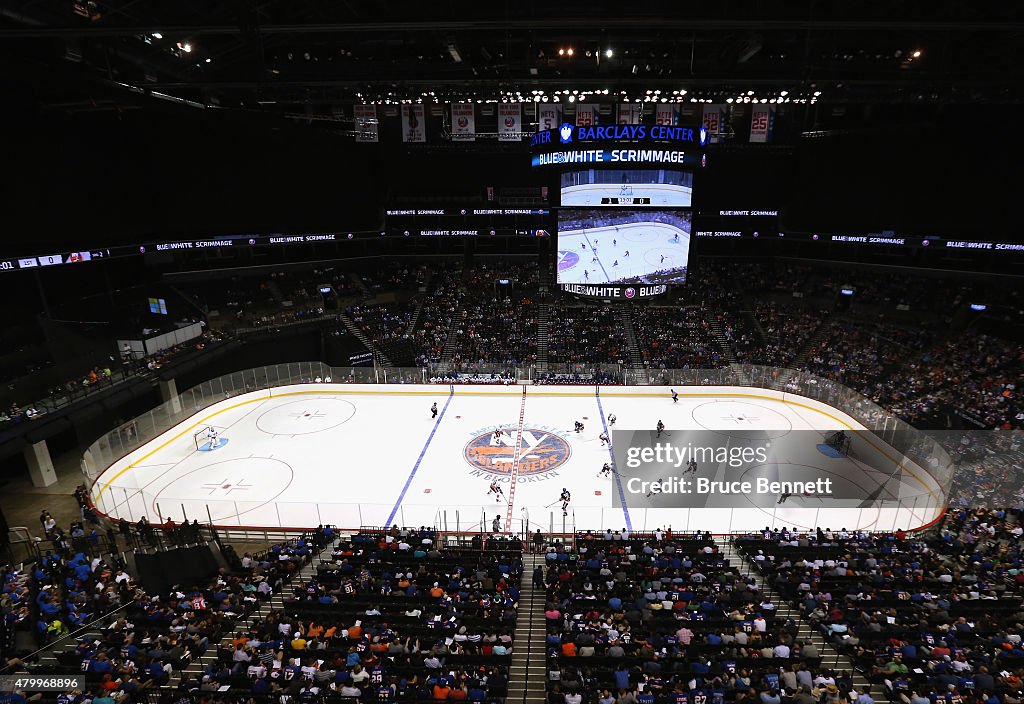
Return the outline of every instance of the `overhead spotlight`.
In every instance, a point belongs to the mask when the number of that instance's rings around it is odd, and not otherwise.
[[[569,102],[575,102],[575,96],[571,95],[568,98]]]
[[[916,50],[912,52],[911,56],[916,59],[921,57],[923,53],[921,50]]]
[[[780,96],[785,97],[788,95],[788,91],[784,90],[781,90],[779,94]]]
[[[730,97],[726,99],[726,103],[728,103],[730,104],[734,102],[734,99]]]
[[[748,96],[752,96],[754,95],[754,91],[748,91],[747,94]]]
[[[614,54],[613,50],[610,48],[605,51],[605,57],[608,58],[612,58]]]
[[[162,33],[158,32],[154,32],[151,36],[155,39],[162,39],[163,37]]]
[[[570,47],[566,50],[566,54],[569,56],[573,56],[574,54],[574,49]]]
[[[186,53],[191,53],[192,49],[192,44],[185,42],[187,43],[178,42],[176,46],[180,50]]]
[[[683,96],[687,95],[687,90],[683,89],[681,89],[679,93],[679,94]]]
[[[212,62],[212,59],[210,58],[206,58],[204,62],[208,64]]]
[[[560,56],[564,56],[565,54],[565,50],[564,48],[560,48],[558,52],[558,53]]]

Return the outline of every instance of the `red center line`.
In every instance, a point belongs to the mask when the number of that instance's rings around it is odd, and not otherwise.
[[[513,459],[510,482],[509,500],[505,524],[505,533],[511,532],[511,525],[516,488],[521,455],[522,439],[527,391],[527,387],[524,384],[523,388],[519,420],[515,440],[516,444]]]

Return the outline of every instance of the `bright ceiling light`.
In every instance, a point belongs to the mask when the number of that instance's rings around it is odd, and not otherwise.
[[[610,48],[606,50],[605,54],[606,58],[612,58],[614,54],[613,50]]]
[[[155,39],[162,39],[163,37],[162,33],[158,32],[154,32],[151,36]]]
[[[911,56],[916,59],[921,57],[923,52],[920,50],[916,50],[912,52]]]

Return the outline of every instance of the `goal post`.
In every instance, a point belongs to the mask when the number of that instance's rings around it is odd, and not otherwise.
[[[210,434],[214,429],[210,426],[206,426],[193,434],[194,448],[197,451],[201,450],[203,446],[208,443]]]

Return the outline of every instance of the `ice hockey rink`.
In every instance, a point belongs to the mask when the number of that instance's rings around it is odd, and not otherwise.
[[[558,239],[559,255],[557,277],[560,284],[599,284],[623,281],[636,281],[646,275],[665,270],[680,269],[680,277],[684,276],[689,255],[690,237],[688,232],[670,224],[655,222],[640,222],[590,229],[559,232]]]
[[[861,429],[851,417],[818,401],[778,391],[735,387],[682,387],[676,404],[665,387],[371,385],[305,384],[250,392],[198,410],[192,417],[112,464],[91,487],[95,506],[111,517],[210,521],[223,526],[302,528],[327,523],[350,529],[370,525],[434,525],[450,531],[490,530],[496,516],[502,531],[600,529],[650,530],[659,527],[722,533],[754,530],[767,526],[822,526],[887,530],[922,526],[940,515],[943,493],[926,471],[907,465],[895,484],[848,460],[821,459],[835,476],[870,487],[885,485],[886,504],[833,509],[814,496],[793,496],[783,505],[687,509],[612,505],[616,495],[623,500],[626,472],[600,477],[601,466],[614,458],[599,438],[611,413],[617,415],[616,429],[652,429],[662,419],[667,429],[703,429],[728,435],[731,428],[764,429],[768,437],[780,437],[795,430],[821,432]],[[700,470],[719,479],[758,472],[756,466],[733,470],[724,465]],[[222,444],[213,449],[200,430],[215,427]],[[571,492],[572,500],[564,516],[557,498],[564,487]],[[500,500],[487,493],[492,479],[503,488]],[[575,420],[584,423],[583,433],[573,432]],[[429,410],[437,403],[437,419]]]
[[[608,199],[613,199],[612,204],[620,206],[641,205],[655,207],[687,207],[691,205],[692,191],[690,187],[675,184],[639,183],[625,185],[613,184],[589,183],[563,187],[561,191],[561,206],[566,207],[579,207],[609,205]],[[649,199],[648,203],[638,199]]]

